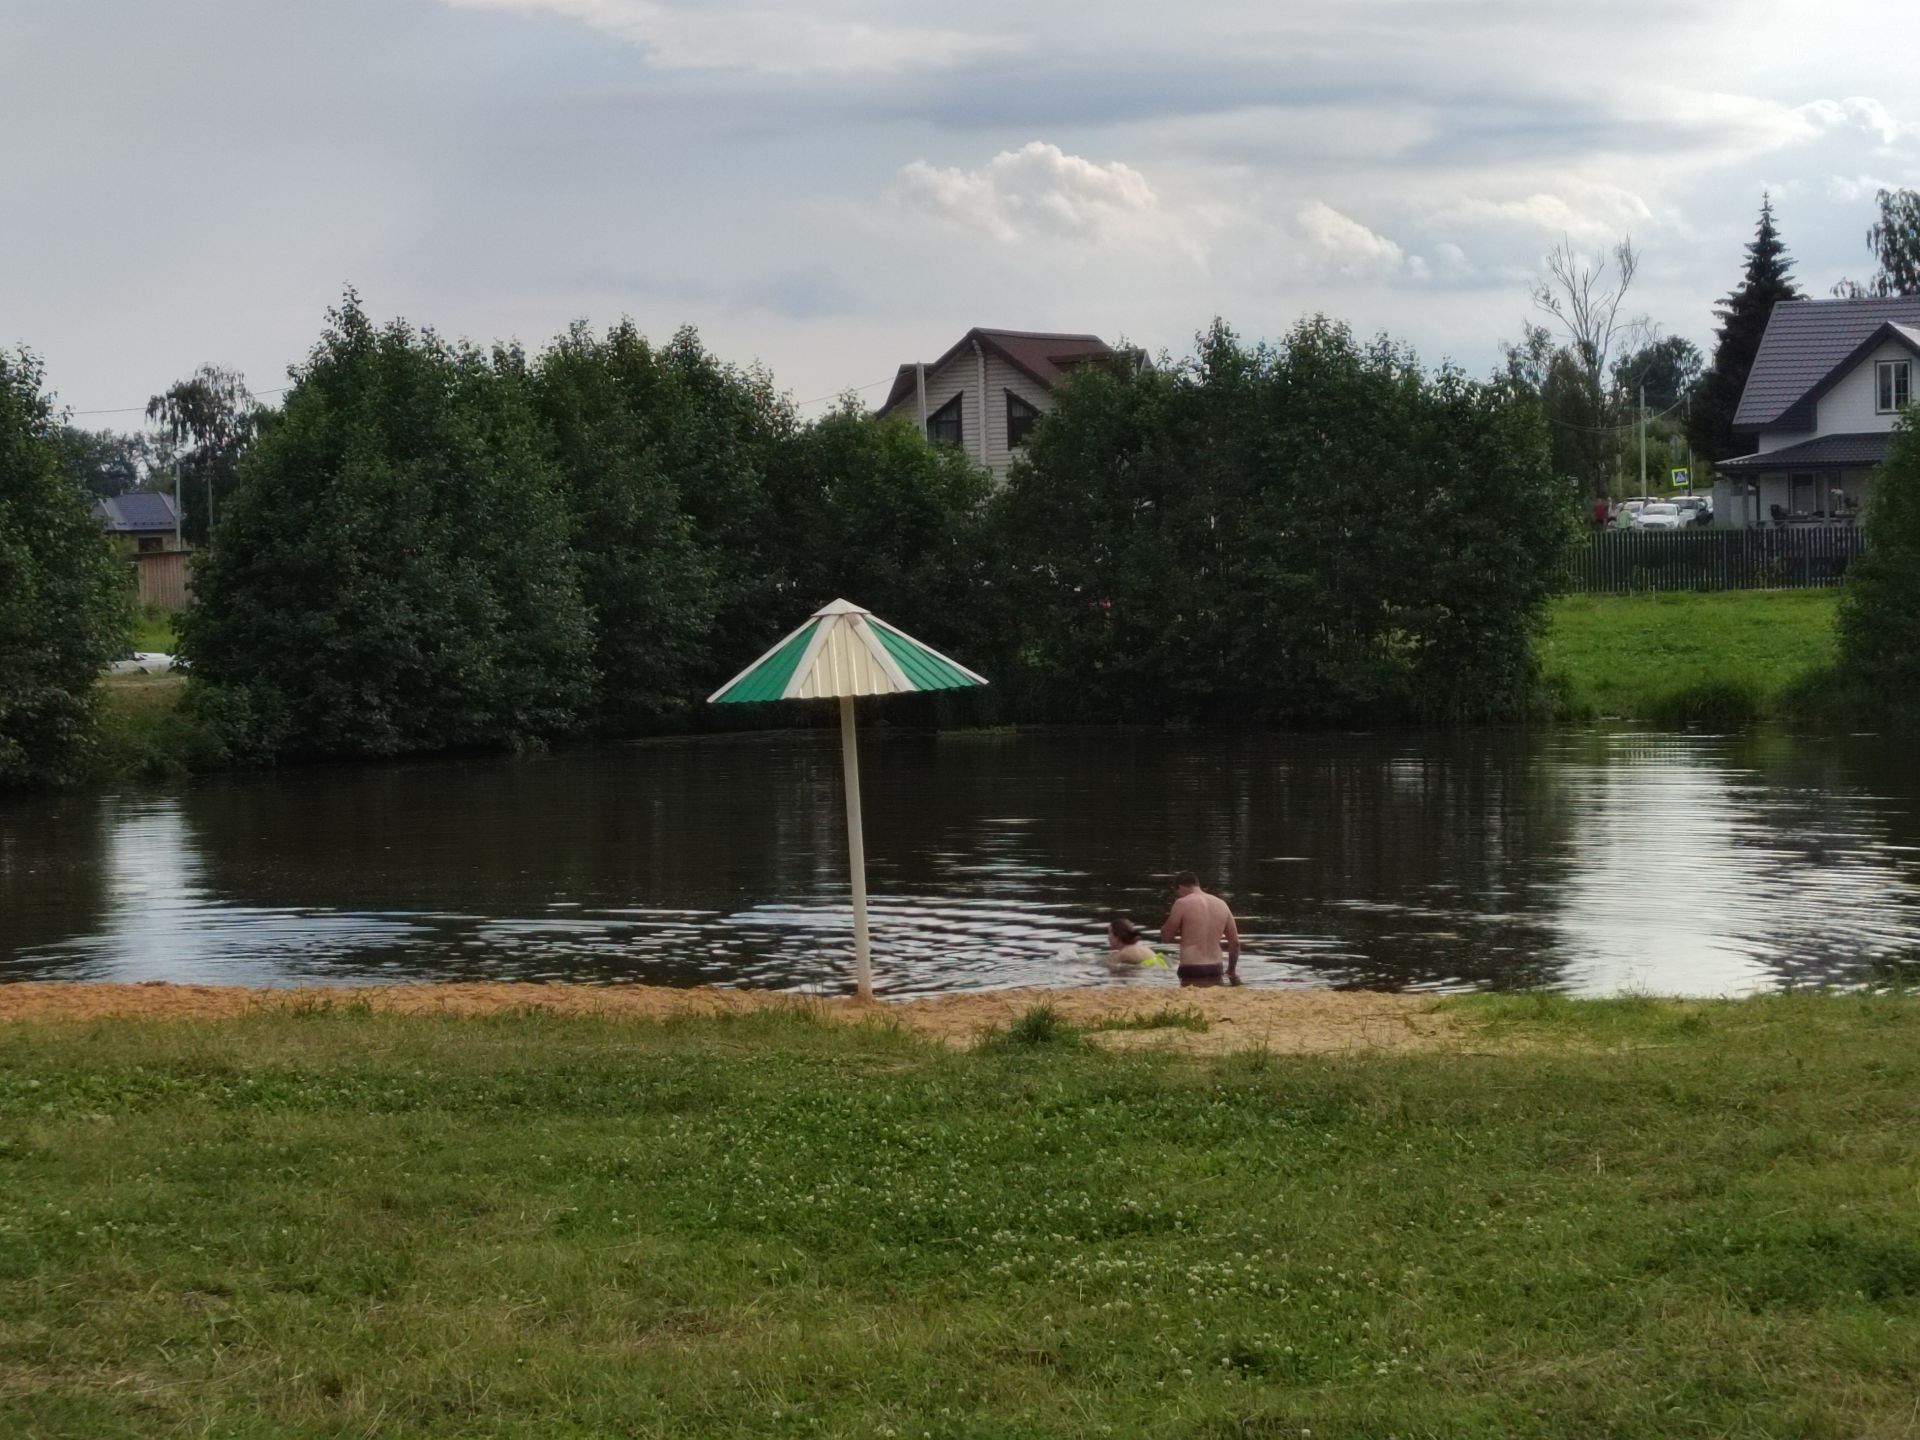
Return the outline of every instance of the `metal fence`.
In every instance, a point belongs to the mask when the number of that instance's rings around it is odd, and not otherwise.
[[[1690,528],[1673,531],[1594,531],[1575,547],[1567,566],[1567,588],[1574,593],[1626,593],[1655,591],[1818,588],[1839,585],[1850,562],[1864,552],[1864,532],[1856,525],[1787,526],[1748,529]]]

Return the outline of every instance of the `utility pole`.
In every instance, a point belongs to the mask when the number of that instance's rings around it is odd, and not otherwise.
[[[1643,497],[1648,496],[1646,435],[1647,431],[1647,416],[1644,377],[1639,386],[1640,467],[1640,493]]]

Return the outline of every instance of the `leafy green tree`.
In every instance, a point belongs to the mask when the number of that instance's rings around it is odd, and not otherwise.
[[[1590,377],[1571,347],[1557,343],[1550,329],[1523,322],[1523,341],[1505,346],[1505,376],[1510,382],[1523,386],[1537,396],[1549,426],[1553,473],[1584,485],[1584,477],[1611,471],[1618,453],[1618,428],[1604,404],[1596,405]],[[1593,420],[1597,412],[1610,422],[1598,427]]]
[[[792,502],[808,496],[815,512],[803,533],[808,542],[793,549],[793,580],[799,594],[824,600],[844,596],[870,608],[940,648],[966,648],[983,637],[988,574],[981,531],[991,477],[955,446],[929,444],[913,424],[901,418],[874,419],[850,396],[820,420],[799,431],[786,446],[775,480]]]
[[[1844,278],[1833,287],[1832,293],[1843,298],[1906,296],[1920,294],[1920,191],[1880,189],[1875,196],[1880,215],[1866,233],[1866,244],[1878,263],[1878,271],[1865,285]]]
[[[1791,278],[1792,263],[1776,226],[1769,196],[1764,195],[1755,237],[1746,247],[1747,261],[1741,284],[1714,310],[1720,322],[1712,361],[1703,376],[1690,409],[1689,433],[1694,449],[1710,461],[1750,452],[1752,446],[1734,436],[1732,421],[1773,307],[1779,302],[1803,298]]]
[[[124,643],[130,618],[130,582],[66,464],[38,359],[25,352],[0,355],[0,786],[70,780],[83,765],[91,735],[91,694],[103,667]]]
[[[664,384],[657,427],[664,465],[679,491],[682,507],[701,551],[717,579],[710,640],[714,656],[747,655],[770,641],[807,597],[793,583],[795,548],[808,542],[807,522],[819,498],[782,483],[775,474],[779,455],[798,429],[792,406],[763,368],[742,369],[717,360],[690,327],[678,331],[660,352]]]
[[[1566,427],[1577,436],[1584,463],[1580,478],[1585,492],[1596,497],[1606,495],[1620,436],[1617,414],[1605,382],[1617,346],[1648,330],[1646,318],[1622,316],[1622,307],[1638,272],[1639,256],[1626,236],[1604,257],[1594,261],[1575,252],[1568,237],[1545,256],[1545,274],[1531,289],[1533,304],[1564,335],[1565,349],[1580,377],[1579,385],[1565,387],[1563,403],[1573,409],[1578,421]]]
[[[591,692],[590,631],[565,503],[519,359],[453,345],[398,321],[376,328],[349,291],[288,393],[283,415],[248,452],[212,545],[195,567],[196,607],[185,618],[182,641],[199,683],[224,694],[225,714],[242,714],[259,749],[301,755],[386,755],[437,748],[518,744],[574,730]]]
[[[1865,517],[1869,547],[1849,568],[1839,608],[1838,625],[1842,673],[1877,704],[1909,716],[1920,712],[1920,408],[1909,408],[1900,421],[1885,461],[1875,471]]]
[[[681,465],[680,426],[691,404],[679,375],[628,321],[597,337],[583,324],[576,325],[540,356],[531,373],[535,404],[550,434],[557,471],[568,506],[584,597],[593,614],[593,666],[598,683],[592,714],[599,727],[617,730],[684,715],[713,677],[708,648],[720,591],[716,565],[723,555],[703,547],[682,502],[681,481],[696,485],[700,478]]]
[[[1234,721],[1489,717],[1519,713],[1532,699],[1534,641],[1572,523],[1577,491],[1554,473],[1538,397],[1511,379],[1478,384],[1448,369],[1428,377],[1409,353],[1383,339],[1361,346],[1344,326],[1318,316],[1297,326],[1281,346],[1246,346],[1218,321],[1183,365],[1130,374],[1088,369],[1066,382],[994,507],[1017,614],[1004,664],[1026,707],[1117,720],[1175,715]]]
[[[269,413],[256,401],[237,372],[208,364],[149,400],[146,418],[157,425],[162,442],[171,447],[179,475],[184,535],[192,545],[206,544],[234,486],[241,459],[259,433]]]
[[[1646,406],[1653,411],[1666,411],[1682,404],[1703,372],[1703,356],[1692,342],[1680,336],[1665,336],[1640,347],[1616,359],[1612,371],[1613,388],[1617,398],[1616,407],[1630,410],[1639,404],[1643,392]]]
[[[165,443],[143,434],[86,429],[64,424],[57,431],[58,445],[70,471],[93,499],[105,498],[166,482],[170,476],[170,452]]]

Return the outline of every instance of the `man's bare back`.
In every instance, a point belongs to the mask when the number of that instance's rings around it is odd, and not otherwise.
[[[1183,978],[1204,978],[1237,974],[1240,944],[1236,923],[1228,905],[1222,899],[1203,890],[1195,877],[1185,873],[1177,879],[1177,896],[1162,930],[1162,939],[1179,944],[1179,969]]]

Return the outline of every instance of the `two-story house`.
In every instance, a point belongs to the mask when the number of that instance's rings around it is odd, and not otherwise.
[[[1785,301],[1773,308],[1733,422],[1734,431],[1755,439],[1755,453],[1717,462],[1716,523],[1737,524],[1794,518],[1833,518],[1854,515],[1868,494],[1871,470],[1885,457],[1900,412],[1914,400],[1920,371],[1920,297]]]
[[[96,517],[118,546],[128,553],[148,554],[185,548],[179,543],[179,516],[172,497],[162,492],[128,492],[98,500],[93,507]]]
[[[973,328],[934,362],[902,364],[879,415],[906,415],[933,441],[958,445],[998,479],[1004,479],[1013,455],[1040,414],[1051,408],[1053,387],[1073,368],[1090,363],[1107,364],[1138,361],[1138,352],[1117,350],[1095,335],[1033,332]]]

